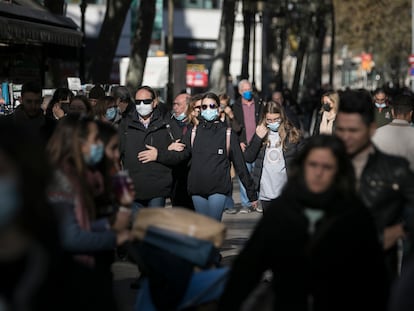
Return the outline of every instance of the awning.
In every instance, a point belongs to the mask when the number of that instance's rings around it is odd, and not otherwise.
[[[77,25],[69,18],[52,14],[45,10],[33,9],[13,4],[0,2],[0,42],[20,44],[36,44],[43,43],[60,45],[74,47],[80,47],[82,43],[82,38],[83,34],[77,29]]]

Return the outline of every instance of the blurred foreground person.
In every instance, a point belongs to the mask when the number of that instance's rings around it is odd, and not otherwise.
[[[75,263],[70,256],[64,254],[61,245],[59,230],[59,220],[53,208],[48,204],[46,192],[51,171],[47,163],[42,145],[32,131],[27,130],[21,124],[18,128],[0,118],[0,276],[0,310],[114,310],[108,308],[105,300],[101,296],[101,286],[92,271]]]
[[[341,94],[341,103],[336,120],[335,134],[344,142],[347,153],[352,162],[355,171],[357,191],[360,198],[373,216],[377,226],[378,236],[383,245],[390,279],[397,277],[403,263],[401,259],[408,256],[413,251],[412,244],[414,228],[414,220],[412,216],[414,211],[414,176],[406,159],[381,152],[371,141],[377,127],[374,116],[374,106],[370,104],[370,95],[365,91],[346,91]],[[402,241],[404,245],[404,253],[402,258],[399,249]]]
[[[265,213],[245,247],[234,263],[230,278],[220,304],[220,310],[240,310],[244,300],[260,281],[264,271],[271,269],[273,273],[272,289],[274,294],[274,310],[304,311],[353,310],[385,310],[388,296],[388,285],[383,255],[376,234],[375,224],[369,212],[357,198],[354,188],[354,177],[351,163],[347,158],[344,146],[337,138],[329,136],[315,136],[309,140],[290,168],[288,182],[280,197],[274,201],[274,206]]]

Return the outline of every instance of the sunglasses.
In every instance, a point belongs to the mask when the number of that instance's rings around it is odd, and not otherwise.
[[[212,103],[208,105],[205,104],[201,105],[202,110],[206,110],[209,106],[210,109],[217,109],[218,107],[216,104]]]
[[[148,105],[152,103],[153,99],[135,99],[135,104],[138,105],[142,104],[142,103],[146,105]]]

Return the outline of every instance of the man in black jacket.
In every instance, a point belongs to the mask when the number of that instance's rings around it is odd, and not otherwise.
[[[165,206],[166,198],[170,196],[172,184],[172,167],[184,160],[185,153],[167,150],[172,141],[169,130],[169,124],[156,107],[156,95],[153,89],[147,86],[141,86],[135,94],[135,108],[126,115],[122,120],[119,127],[121,160],[124,168],[128,170],[131,177],[134,183],[136,193],[134,209],[136,210],[140,207],[161,207]]]
[[[170,126],[170,136],[175,145],[182,143],[184,137],[190,128],[190,124],[188,121],[188,109],[191,96],[185,92],[179,94],[174,98],[172,110],[171,114],[168,114]],[[186,160],[181,162],[180,164],[174,167],[172,172],[173,176],[173,184],[171,198],[172,206],[183,207],[194,210],[194,206],[191,197],[188,193],[187,186],[187,180],[189,169],[189,161]],[[176,150],[172,145],[170,149]]]
[[[398,274],[397,242],[407,237],[408,233],[412,232],[412,211],[414,207],[414,174],[410,171],[408,162],[402,158],[384,154],[373,145],[371,138],[376,129],[373,104],[368,93],[364,91],[346,91],[341,96],[341,103],[338,113],[335,134],[344,141],[348,153],[352,160],[357,180],[357,189],[361,198],[366,206],[370,209],[376,223],[380,239],[382,242],[386,257],[388,267],[391,279]]]

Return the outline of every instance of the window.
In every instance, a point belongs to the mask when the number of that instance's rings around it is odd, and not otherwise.
[[[211,9],[217,9],[221,7],[221,2],[223,1],[217,0],[176,0],[175,3],[175,8],[179,8],[183,9],[190,8]],[[168,6],[168,0],[164,0],[164,7],[167,8]]]

